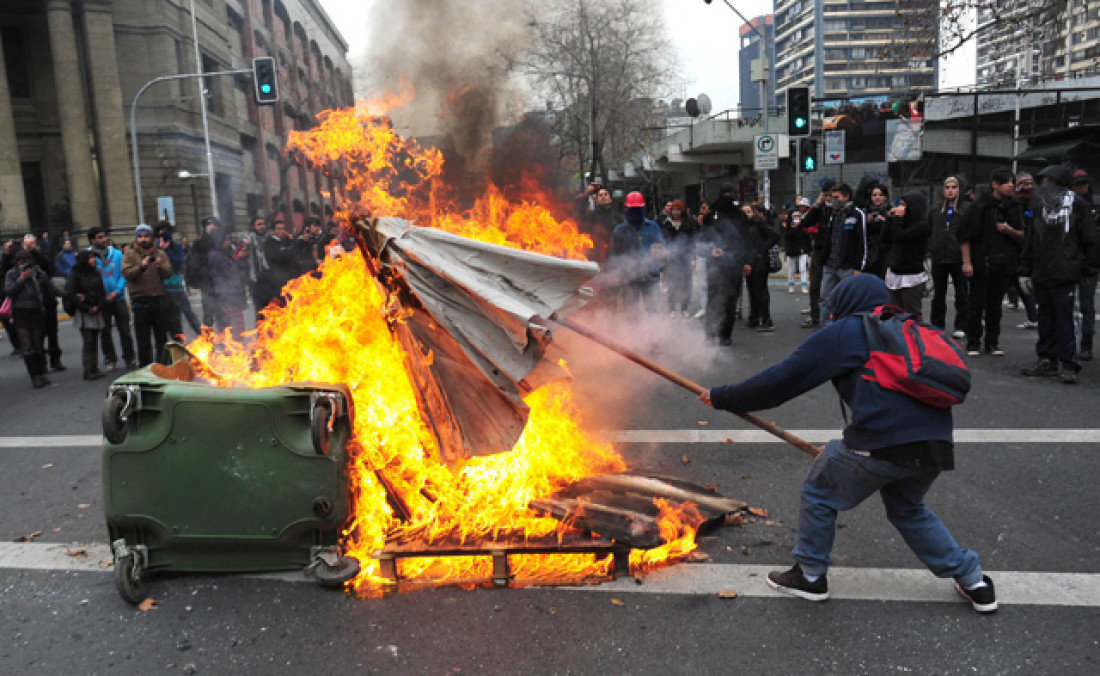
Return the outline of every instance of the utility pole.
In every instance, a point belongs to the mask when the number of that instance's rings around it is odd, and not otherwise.
[[[199,85],[201,115],[202,119],[209,181],[212,211],[215,217],[222,218],[218,211],[218,203],[216,192],[214,165],[212,156],[206,100],[205,82],[201,77],[203,73],[200,48],[198,39],[195,0],[191,0],[190,4],[193,39],[196,63],[196,75],[200,76]],[[139,219],[143,221],[143,215],[139,213]]]

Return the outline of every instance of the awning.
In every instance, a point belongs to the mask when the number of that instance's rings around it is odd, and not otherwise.
[[[1081,138],[1059,142],[1033,146],[1017,155],[1017,160],[1043,160],[1053,163],[1060,163],[1065,156],[1080,150],[1089,150],[1097,145],[1089,139]],[[1083,148],[1083,146],[1090,146],[1090,148]]]

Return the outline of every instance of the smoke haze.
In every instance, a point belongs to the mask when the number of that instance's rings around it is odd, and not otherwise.
[[[472,2],[468,0],[388,0],[374,4],[368,19],[371,35],[371,48],[365,68],[369,80],[377,90],[398,91],[405,81],[415,89],[414,100],[391,114],[398,126],[417,136],[440,134],[450,135],[458,152],[472,165],[480,163],[479,152],[488,146],[490,132],[498,125],[518,96],[508,65],[511,57],[524,43],[525,17],[523,0],[495,0],[491,2]]]

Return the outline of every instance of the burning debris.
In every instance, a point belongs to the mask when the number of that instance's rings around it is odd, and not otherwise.
[[[394,579],[433,584],[486,579],[566,583],[629,569],[636,572],[684,557],[695,548],[696,531],[704,522],[745,505],[666,480],[619,475],[627,466],[613,448],[586,435],[547,327],[532,318],[561,319],[580,299],[575,292],[597,269],[580,259],[592,243],[570,220],[558,221],[537,195],[511,201],[492,188],[469,209],[459,209],[435,179],[443,168],[439,154],[402,140],[383,117],[364,104],[357,109],[324,113],[316,129],[292,134],[291,147],[315,164],[341,162],[351,203],[336,216],[350,223],[353,213],[392,214],[372,221],[359,235],[365,251],[353,251],[324,261],[319,274],[300,277],[285,287],[286,305],[269,307],[248,347],[227,336],[205,335],[190,345],[196,375],[223,386],[262,388],[297,382],[341,383],[352,399],[346,452],[353,513],[342,533],[343,552],[363,563],[352,588],[366,596],[391,588]]]

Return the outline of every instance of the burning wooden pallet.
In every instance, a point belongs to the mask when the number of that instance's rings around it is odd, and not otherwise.
[[[530,502],[531,509],[560,521],[574,529],[562,536],[539,539],[502,540],[469,544],[413,542],[392,542],[372,554],[380,563],[381,574],[395,586],[403,583],[399,575],[398,561],[405,558],[479,556],[492,557],[492,578],[457,581],[466,584],[492,583],[497,586],[507,586],[515,581],[509,557],[513,555],[545,555],[578,554],[611,555],[613,559],[611,577],[628,576],[630,551],[652,549],[666,544],[660,533],[658,519],[661,509],[658,500],[679,505],[691,503],[703,519],[696,528],[698,532],[722,523],[727,515],[745,510],[748,506],[744,502],[723,496],[712,490],[686,481],[654,474],[636,473],[620,473],[590,477],[571,485],[554,495]],[[578,580],[560,580],[556,584],[574,584]],[[525,581],[524,584],[554,584],[543,581]]]

